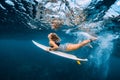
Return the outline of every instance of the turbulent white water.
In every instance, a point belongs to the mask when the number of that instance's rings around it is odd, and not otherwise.
[[[113,53],[114,41],[116,39],[120,36],[119,35],[111,33],[112,32],[106,32],[102,33],[102,32],[98,35],[96,35],[98,39],[99,40],[93,41],[93,43],[91,44],[93,48],[91,48],[91,50],[89,52],[89,58],[88,56],[89,61],[87,67],[87,68],[91,68],[92,66],[93,70],[91,73],[91,76],[100,75],[98,76],[102,78],[100,79],[105,79],[107,76],[109,72],[109,60],[112,53]],[[88,33],[80,31],[76,32],[72,32],[68,30],[67,29],[67,34],[71,34],[77,37],[76,41],[79,42],[84,41],[82,40],[90,39],[91,37]],[[87,46],[86,49],[88,48]],[[88,51],[83,51],[86,52]],[[85,53],[84,54],[85,56]]]
[[[14,6],[14,3],[10,0],[5,0],[6,3],[12,6]]]
[[[120,15],[120,0],[117,0],[109,9],[104,16],[104,18],[115,17]]]

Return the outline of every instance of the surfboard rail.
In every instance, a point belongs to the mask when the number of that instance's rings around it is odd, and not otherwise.
[[[48,51],[49,47],[48,47],[37,42],[33,40],[31,41],[38,47],[44,50],[49,52],[50,53],[60,56],[66,58],[79,61],[88,61],[88,59],[82,59],[77,57],[77,56],[70,54],[58,51]]]

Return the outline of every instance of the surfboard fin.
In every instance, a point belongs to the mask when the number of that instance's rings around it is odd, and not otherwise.
[[[77,59],[77,64],[81,65],[80,64],[82,63],[78,60]]]
[[[91,48],[93,48],[93,47],[89,42],[88,46]]]

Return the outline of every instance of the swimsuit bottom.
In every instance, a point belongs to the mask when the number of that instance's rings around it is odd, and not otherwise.
[[[58,49],[56,50],[62,51],[66,51],[67,47],[67,45],[70,43],[65,43],[67,44],[60,44]]]

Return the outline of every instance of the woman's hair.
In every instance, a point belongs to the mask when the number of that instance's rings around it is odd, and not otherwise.
[[[56,33],[52,33],[51,35],[51,39],[54,41],[60,41],[61,40]]]

